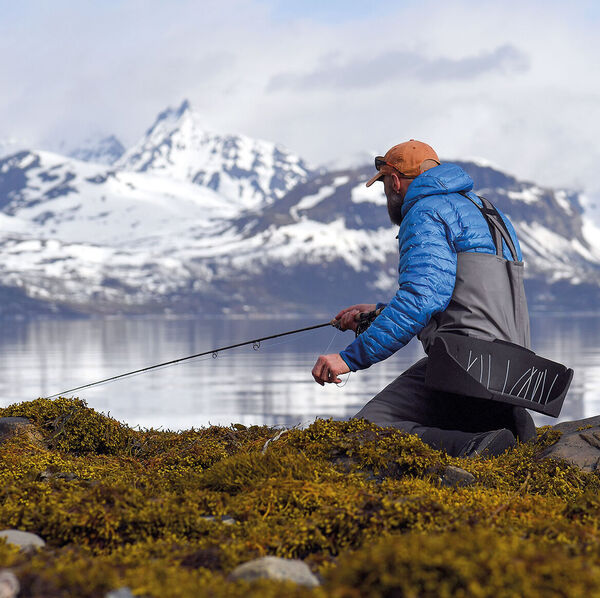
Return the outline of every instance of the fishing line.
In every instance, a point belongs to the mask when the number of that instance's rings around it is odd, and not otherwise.
[[[47,396],[46,399],[50,399],[61,396],[80,390],[104,384],[121,379],[144,373],[148,371],[160,369],[177,364],[181,362],[206,356],[209,356],[216,359],[221,352],[252,344],[255,351],[260,349],[260,343],[268,340],[281,337],[310,331],[332,325],[332,321],[328,322],[290,331],[267,336],[206,351],[192,355],[145,367],[113,376],[97,381],[82,385]]]
[[[348,371],[348,375],[341,383],[337,383],[335,386],[338,388],[342,388],[347,384],[352,373],[351,370],[349,373]]]
[[[347,384],[349,379],[352,372],[348,372],[348,376],[341,382],[339,383],[335,383],[336,388],[342,388]],[[323,352],[324,355],[328,354],[328,352],[334,340],[337,335],[335,332],[326,348]]]
[[[334,333],[326,348],[323,352],[324,355],[327,354],[334,340],[337,335],[337,332],[334,332]]]

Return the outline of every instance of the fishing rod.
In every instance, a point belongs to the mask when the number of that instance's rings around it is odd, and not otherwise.
[[[337,327],[338,322],[335,319],[328,322],[307,327],[263,337],[223,347],[218,348],[146,367],[117,375],[56,393],[45,398],[50,399],[84,389],[155,369],[179,363],[188,360],[204,356],[211,355],[216,358],[219,353],[228,350],[252,344],[256,351],[260,348],[260,343],[269,340],[285,336],[317,329],[329,326]]]

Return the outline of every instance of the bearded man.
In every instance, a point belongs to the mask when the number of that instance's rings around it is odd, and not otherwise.
[[[383,182],[390,221],[399,227],[399,287],[394,297],[387,303],[353,305],[340,311],[335,318],[340,330],[357,329],[357,314],[381,310],[369,328],[338,354],[320,355],[312,371],[313,378],[320,384],[340,382],[340,374],[365,369],[390,356],[418,335],[427,354],[437,334],[445,331],[490,340],[499,339],[530,347],[529,319],[523,286],[523,262],[517,236],[509,220],[487,201],[472,193],[473,181],[461,167],[448,163],[441,164],[436,152],[426,143],[411,140],[394,146],[384,156],[375,158],[376,174],[366,183],[367,187],[378,181]],[[356,415],[382,426],[390,426],[418,436],[426,443],[454,456],[497,455],[516,444],[517,439],[527,440],[535,435],[533,420],[524,408],[488,400],[462,396],[429,388],[425,384],[428,356],[409,368],[365,405]]]

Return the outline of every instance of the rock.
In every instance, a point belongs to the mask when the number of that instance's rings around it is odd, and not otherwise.
[[[542,457],[563,459],[587,472],[591,472],[600,468],[600,415],[590,418],[559,423],[551,428],[561,432],[561,437],[555,444],[549,447],[542,453]]]
[[[0,417],[0,441],[5,440],[17,431],[33,424],[26,418],[22,417]]]
[[[218,519],[213,516],[203,516],[200,518],[209,521],[219,521],[224,524],[227,525],[232,525],[236,523],[237,521],[233,518],[227,515],[223,515]]]
[[[20,590],[20,585],[18,580],[14,573],[7,569],[3,569],[5,570],[0,570],[0,598],[16,598]]]
[[[0,417],[0,442],[6,440],[16,433],[34,426],[26,417]]]
[[[17,433],[24,433],[28,439],[34,442],[35,444],[44,445],[43,438],[35,426],[27,418],[21,417],[0,417],[0,442],[4,442]]]
[[[440,478],[440,482],[443,486],[452,487],[463,487],[471,485],[475,482],[475,478],[472,474],[461,468],[456,466],[447,466],[444,470]]]
[[[0,531],[0,538],[4,538],[8,544],[19,546],[23,552],[37,549],[45,546],[45,542],[42,538],[35,534],[18,530],[9,529]]]
[[[270,556],[260,558],[250,561],[239,566],[233,570],[229,577],[230,580],[242,580],[251,581],[259,579],[269,579],[283,581],[290,581],[294,583],[308,587],[315,587],[321,584],[304,562],[299,560],[286,559]]]
[[[45,470],[39,474],[39,479],[42,481],[48,481],[52,479],[62,479],[68,482],[77,479],[79,479],[77,475],[71,472],[52,472],[48,470]]]
[[[129,587],[122,587],[111,591],[105,595],[105,598],[135,598],[131,591]]]

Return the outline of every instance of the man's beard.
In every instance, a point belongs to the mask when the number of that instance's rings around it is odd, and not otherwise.
[[[389,217],[392,223],[398,226],[400,226],[403,217],[402,212],[403,199],[396,195],[391,198],[387,197],[387,206]]]

